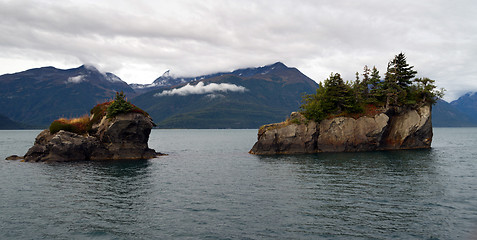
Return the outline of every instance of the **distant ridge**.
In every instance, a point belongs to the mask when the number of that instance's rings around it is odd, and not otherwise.
[[[186,83],[168,88],[158,89],[141,95],[132,99],[135,104],[149,112],[160,128],[257,128],[264,124],[286,118],[290,112],[298,109],[301,103],[301,95],[307,93],[314,93],[318,84],[295,68],[290,68],[282,63],[278,62],[264,67],[238,69],[231,72],[223,72],[187,79]],[[188,94],[171,94],[179,92]],[[163,94],[168,90],[170,94]]]
[[[267,123],[281,121],[292,111],[298,110],[301,103],[301,93],[313,93],[318,86],[316,82],[301,73],[298,69],[289,67],[279,61],[267,66],[243,68],[228,72],[222,72],[186,78],[175,77],[168,71],[151,83],[154,87],[138,84],[129,85],[112,73],[104,73],[89,65],[84,65],[70,69],[59,69],[51,66],[31,69],[24,71],[0,76],[0,98],[2,121],[11,128],[33,128],[30,126],[45,127],[58,117],[76,117],[87,113],[90,106],[114,97],[116,91],[124,91],[131,101],[151,112],[159,127],[172,128],[254,128]],[[435,127],[462,127],[477,126],[477,93],[469,92],[451,103],[440,100],[433,107],[433,123]],[[161,92],[171,90],[177,91],[187,85],[196,91],[207,87],[211,93],[182,96],[173,95],[165,97],[157,97]],[[244,92],[224,91],[228,88],[235,89],[247,88]],[[236,88],[222,84],[233,84]],[[202,88],[198,85],[199,81],[203,84]]]
[[[25,129],[32,128],[32,126],[28,126],[28,125],[13,121],[7,117],[3,115],[0,114],[0,130],[19,129]]]
[[[203,80],[226,75],[231,75],[244,77],[248,77],[259,74],[265,74],[270,71],[274,70],[287,69],[288,67],[284,64],[280,62],[276,62],[276,63],[256,68],[252,67],[239,69],[229,72],[220,72],[204,75],[193,77],[176,77],[171,74],[170,70],[168,70],[150,84],[131,84],[131,86],[136,92],[140,93],[144,93],[152,90],[156,90],[179,86],[191,82]]]
[[[451,104],[443,100],[438,100],[436,104],[432,107],[432,121],[434,127],[473,127],[477,126],[477,122],[466,114]]]
[[[7,74],[0,76],[0,103],[3,107],[0,109],[0,113],[15,121],[33,125],[39,125],[43,126],[48,125],[51,121],[60,117],[73,117],[85,114],[89,111],[90,106],[108,99],[112,99],[117,91],[124,91],[127,95],[131,95],[135,92],[130,86],[115,75],[111,73],[103,73],[91,66],[83,65],[77,68],[63,70],[52,67],[45,67],[32,69],[21,72],[11,74]]]
[[[457,109],[464,113],[468,116],[474,121],[477,122],[477,92],[469,92],[460,97],[456,100],[449,103]]]

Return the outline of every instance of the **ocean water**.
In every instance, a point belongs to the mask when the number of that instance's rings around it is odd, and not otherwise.
[[[255,156],[247,153],[255,142],[257,130],[152,130],[149,147],[170,155],[142,161],[89,162],[57,164],[26,163],[2,160],[8,155],[25,153],[40,131],[0,131],[0,235],[0,239],[477,239],[477,128],[435,128],[433,146],[430,150],[278,156]]]

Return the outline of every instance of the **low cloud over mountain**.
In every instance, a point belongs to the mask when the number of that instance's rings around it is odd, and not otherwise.
[[[244,87],[233,84],[227,83],[211,83],[205,86],[204,82],[200,82],[196,85],[188,84],[180,88],[170,90],[166,90],[161,92],[154,95],[155,97],[168,96],[178,95],[179,96],[185,96],[193,94],[208,94],[218,92],[244,92],[248,90]]]

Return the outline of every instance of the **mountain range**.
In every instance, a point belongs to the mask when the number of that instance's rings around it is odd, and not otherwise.
[[[456,100],[451,102],[450,104],[454,107],[465,113],[470,117],[472,121],[477,121],[477,92],[469,92],[462,96]]]
[[[433,106],[432,113],[432,121],[434,127],[473,127],[477,126],[477,120],[470,117],[468,113],[470,113],[465,111],[465,110],[455,106],[451,103],[461,102],[457,100],[450,103],[443,100],[438,100],[436,104]],[[477,105],[477,100],[473,104]]]
[[[0,130],[13,129],[24,129],[35,128],[32,126],[30,126],[22,123],[16,122],[3,115],[0,114]]]
[[[134,90],[130,86],[115,75],[111,73],[102,73],[92,66],[83,65],[77,68],[64,70],[51,67],[45,67],[27,70],[22,72],[11,74],[7,74],[0,76],[0,104],[2,107],[0,113],[14,121],[32,125],[46,126],[50,124],[52,120],[62,117],[76,117],[86,114],[96,104],[108,99],[112,99],[115,95],[116,91],[122,91],[127,94],[133,94]]]
[[[0,104],[4,107],[0,108],[0,129],[17,129],[35,126],[43,128],[59,117],[77,117],[87,114],[95,104],[112,99],[117,91],[123,91],[131,102],[147,111],[154,119],[159,128],[257,128],[264,124],[282,121],[293,111],[298,110],[301,103],[301,95],[314,93],[318,87],[317,83],[296,69],[289,67],[280,62],[265,66],[240,69],[229,72],[221,72],[193,77],[175,77],[168,71],[149,84],[128,84],[112,73],[104,73],[91,66],[85,65],[71,69],[59,69],[52,67],[43,67],[0,76]],[[460,127],[477,126],[477,93],[469,93],[450,103],[440,100],[433,106],[433,126],[438,127]]]
[[[303,74],[295,68],[290,68],[279,62],[274,64],[258,68],[252,68],[242,69],[227,73],[218,73],[185,80],[186,84],[179,87],[149,91],[133,99],[134,103],[149,113],[160,127],[165,128],[257,128],[264,124],[277,121],[283,121],[292,111],[296,111],[299,107],[301,102],[301,94],[307,94],[314,93],[318,87],[317,83]]]

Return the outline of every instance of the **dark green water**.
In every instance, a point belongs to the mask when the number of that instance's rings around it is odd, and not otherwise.
[[[149,146],[170,155],[146,161],[93,162],[61,164],[39,164],[0,160],[0,239],[474,239],[477,232],[477,128],[435,128],[433,148],[429,150],[263,157],[247,154],[256,139],[256,130],[152,130]],[[3,160],[8,155],[26,153],[39,131],[0,131],[0,156]]]

